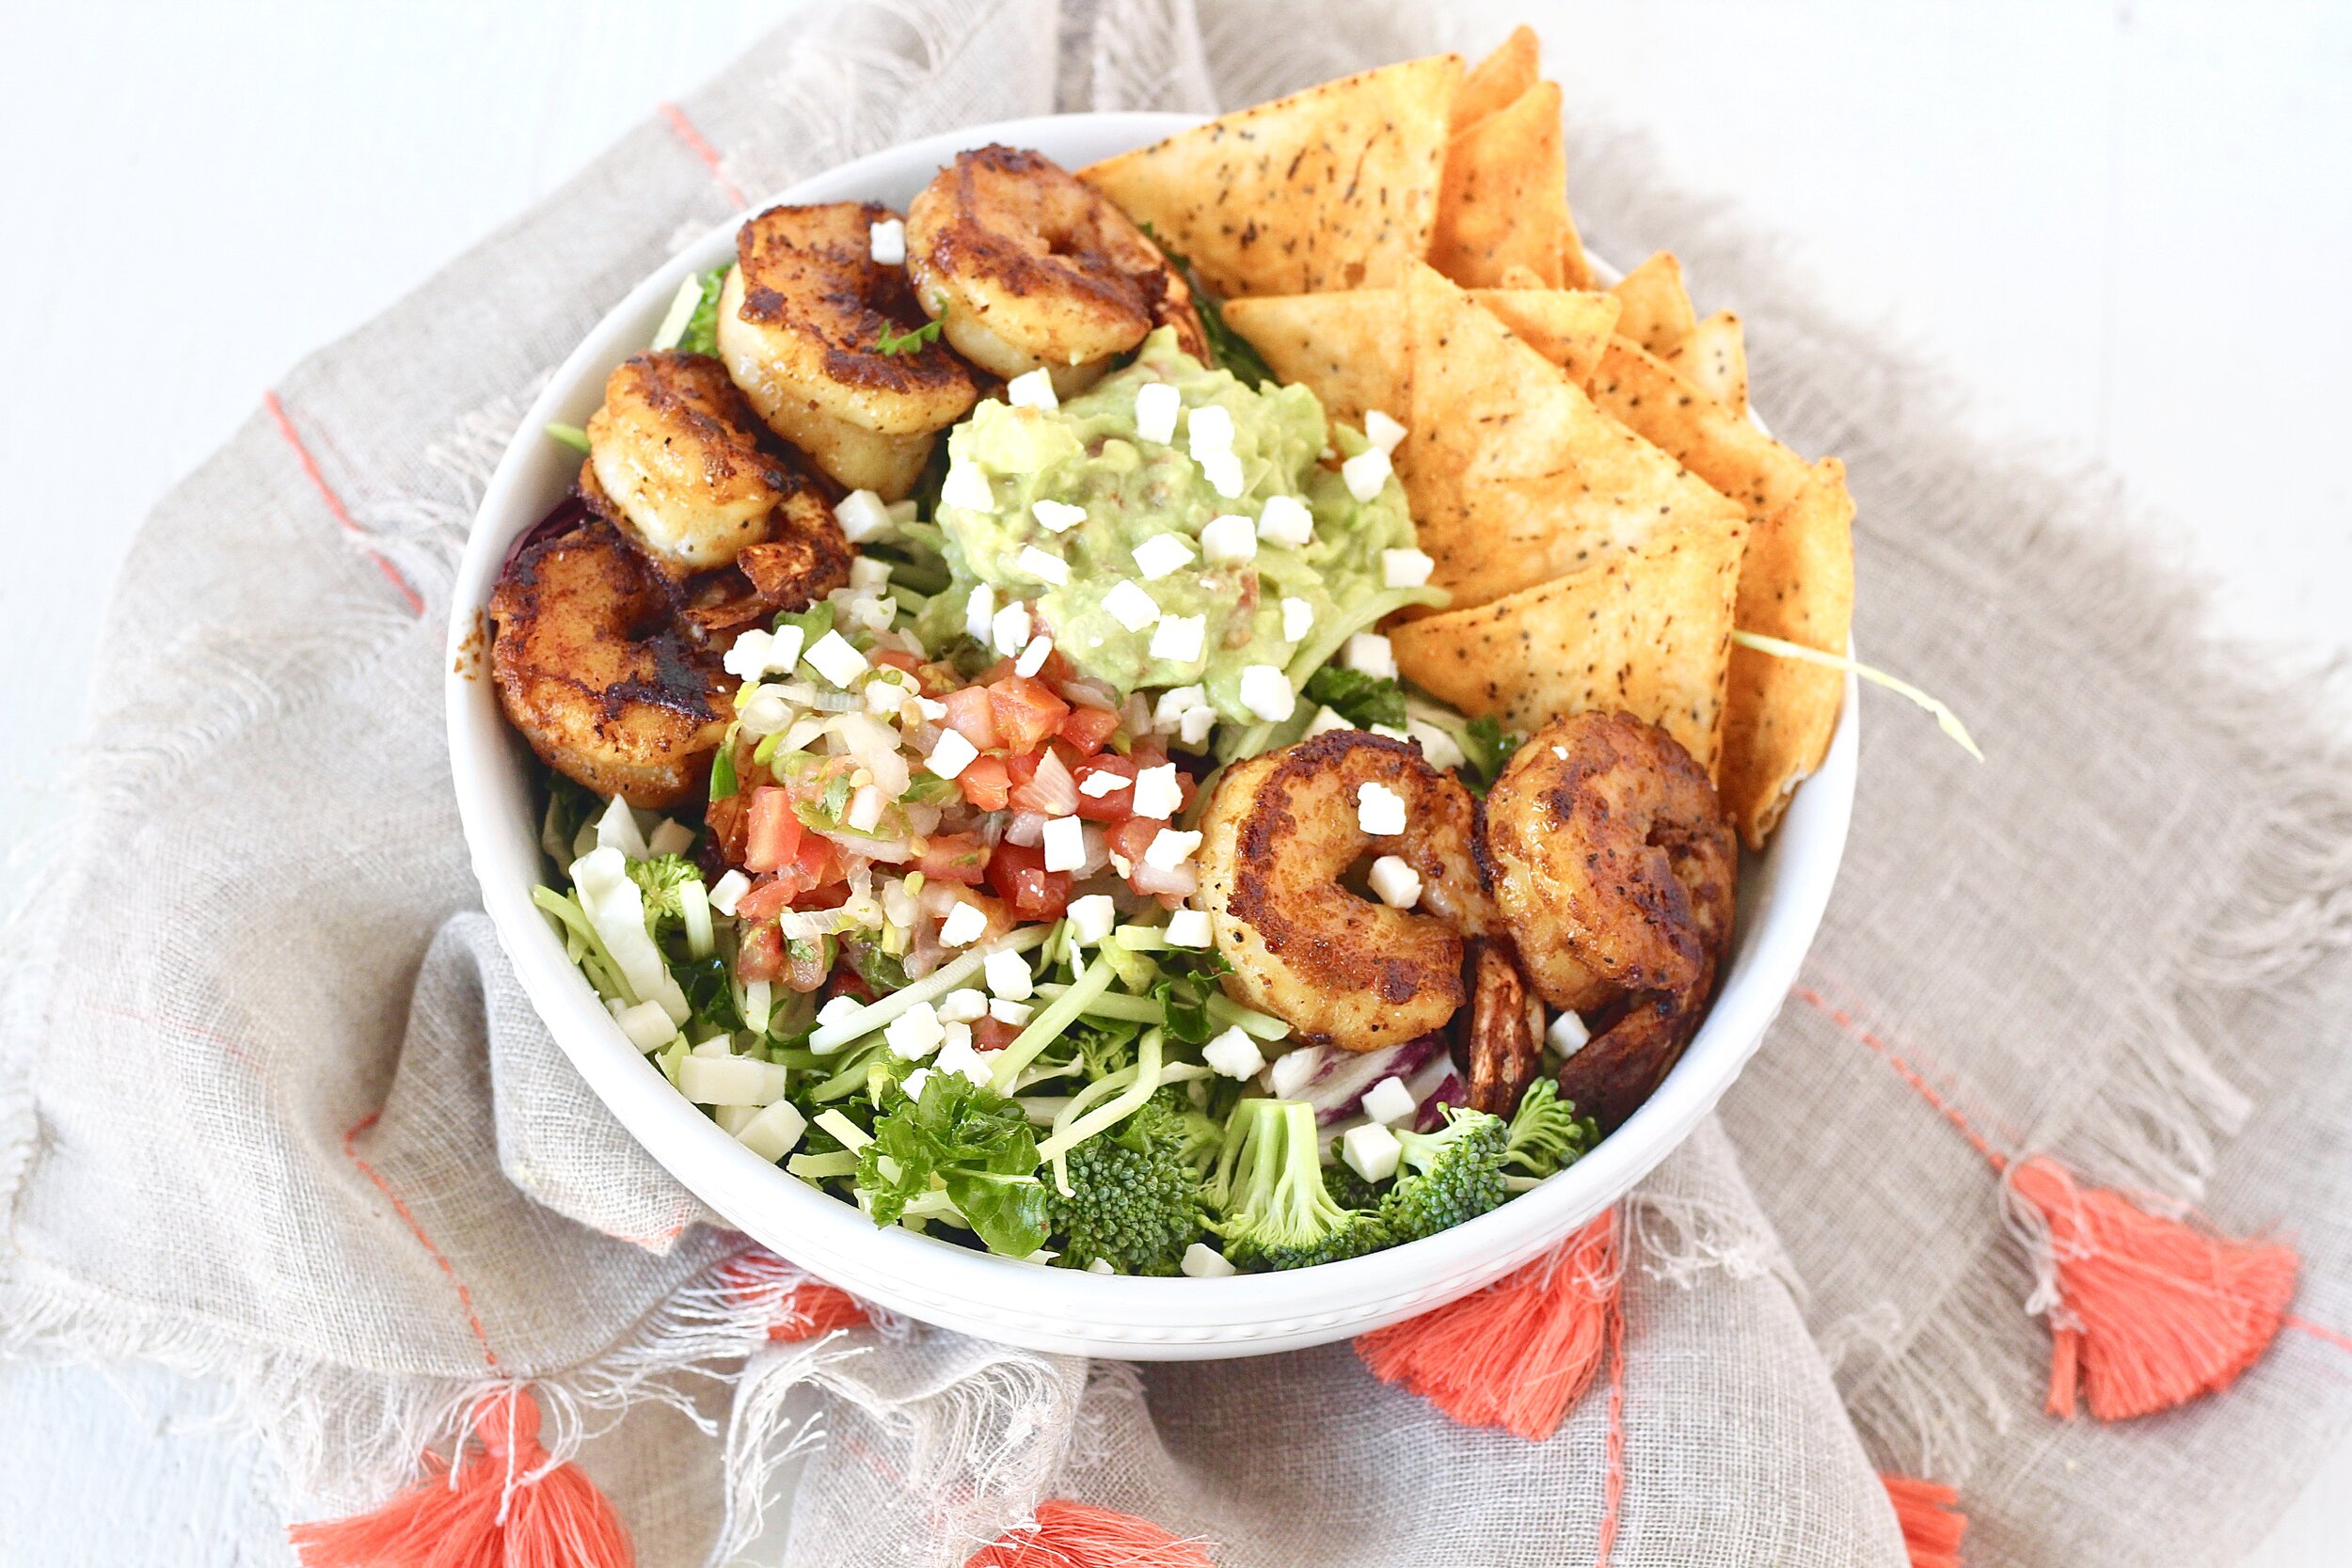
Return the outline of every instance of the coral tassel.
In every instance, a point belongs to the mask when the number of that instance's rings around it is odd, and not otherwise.
[[[2188,1224],[2152,1215],[2117,1192],[2079,1186],[2057,1162],[2041,1157],[2016,1164],[2008,1176],[2011,1192],[2047,1231],[2049,1278],[2033,1304],[2047,1313],[2054,1336],[2048,1413],[2072,1418],[2080,1389],[2094,1418],[2109,1421],[2169,1409],[2197,1395],[2224,1388],[2257,1359],[2279,1333],[2298,1273],[2298,1255],[2281,1243],[2232,1240]]]
[[[529,1394],[517,1386],[482,1402],[473,1421],[485,1452],[458,1467],[427,1453],[425,1477],[369,1514],[291,1527],[289,1537],[306,1568],[629,1568],[635,1559],[628,1533],[608,1502],[577,1465],[567,1463],[546,1468],[549,1456],[537,1441],[540,1413]]]
[[[1912,1568],[1960,1568],[1960,1546],[1969,1521],[1953,1507],[1959,1497],[1956,1489],[1907,1476],[1884,1473],[1880,1479],[1893,1504]]]
[[[1038,1504],[1032,1528],[1008,1532],[968,1559],[963,1568],[1214,1568],[1214,1562],[1198,1542],[1179,1538],[1149,1521],[1106,1509],[1062,1499],[1050,1499]]]
[[[773,1252],[756,1248],[737,1255],[721,1266],[721,1275],[734,1300],[749,1308],[765,1303],[771,1315],[768,1336],[771,1340],[792,1342],[817,1338],[838,1329],[865,1326],[869,1320],[863,1307],[847,1292],[812,1277]]]
[[[1608,1347],[1610,1317],[1615,1308],[1620,1282],[1613,1215],[1604,1214],[1585,1225],[1556,1252],[1476,1292],[1413,1319],[1361,1336],[1355,1342],[1359,1356],[1375,1376],[1420,1395],[1463,1424],[1503,1428],[1534,1442],[1549,1438],[1598,1370]]]

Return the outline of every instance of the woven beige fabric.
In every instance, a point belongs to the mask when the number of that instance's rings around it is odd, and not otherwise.
[[[1152,0],[902,0],[814,10],[682,105],[720,168],[659,119],[371,326],[307,361],[279,388],[285,420],[352,520],[348,532],[266,414],[172,493],[144,531],[111,604],[81,819],[14,929],[0,1017],[0,1344],[29,1354],[149,1358],[225,1379],[278,1459],[290,1515],[378,1501],[500,1377],[532,1379],[559,1452],[577,1451],[630,1523],[647,1568],[722,1558],[827,1565],[954,1563],[1043,1496],[1071,1495],[1146,1513],[1246,1566],[1587,1562],[1607,1505],[1608,1399],[1596,1392],[1547,1445],[1458,1429],[1365,1375],[1343,1346],[1261,1362],[1137,1370],[1025,1354],[902,1324],[784,1346],[712,1271],[739,1246],[616,1129],[532,1018],[476,909],[449,794],[438,704],[448,576],[481,483],[538,380],[629,284],[732,202],[916,134],[1050,109],[1227,106],[1451,41],[1492,41],[1501,15]],[[2105,484],[1964,439],[1930,378],[1851,326],[1718,211],[1661,191],[1639,145],[1587,130],[1571,143],[1572,195],[1589,244],[1620,261],[1672,245],[1706,308],[1746,316],[1757,403],[1795,447],[1846,457],[1861,509],[1859,645],[1967,713],[1993,760],[1978,768],[1907,710],[1872,705],[1851,849],[1804,988],[1724,1110],[1631,1199],[1618,1564],[1899,1564],[1879,1466],[1962,1483],[1975,1564],[2225,1563],[2259,1534],[2352,1417],[2352,1354],[2296,1328],[2226,1397],[2113,1430],[2040,1414],[2046,1333],[2025,1310],[2034,1274],[1986,1164],[1884,1062],[1899,1051],[1995,1141],[2210,1213],[2228,1229],[2287,1228],[2308,1258],[2299,1318],[2352,1330],[2351,775],[2283,693],[2197,640],[2195,594],[2148,563],[2150,532]]]

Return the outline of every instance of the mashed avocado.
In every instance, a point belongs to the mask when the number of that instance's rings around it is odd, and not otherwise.
[[[1311,641],[1383,588],[1381,550],[1412,546],[1415,537],[1401,488],[1391,477],[1370,502],[1357,502],[1339,473],[1321,461],[1327,447],[1345,458],[1367,449],[1359,432],[1328,423],[1313,393],[1296,385],[1254,390],[1223,370],[1208,370],[1178,348],[1165,328],[1148,338],[1134,362],[1051,411],[985,401],[948,437],[950,467],[973,467],[989,483],[993,508],[954,504],[972,496],[971,475],[950,484],[938,513],[956,585],[934,600],[920,629],[934,647],[961,628],[971,585],[988,583],[999,605],[1029,600],[1058,650],[1081,672],[1127,691],[1200,684],[1224,718],[1245,723],[1253,717],[1240,701],[1241,672],[1249,665],[1287,666],[1301,643],[1285,638],[1284,598],[1304,600],[1314,611]],[[1256,521],[1267,501],[1279,496],[1302,500],[1313,518],[1312,538],[1296,547],[1258,539],[1252,560],[1219,563],[1206,559],[1200,534],[1213,518],[1232,515]],[[1188,448],[1193,412],[1215,404],[1230,413],[1244,491],[1222,497]],[[1132,593],[1104,603],[1124,583],[1143,591],[1165,615],[1205,618],[1200,657],[1152,657],[1152,626],[1131,629],[1113,610],[1136,606]],[[1183,408],[1171,444],[1138,436],[1136,390],[1154,382],[1174,387]],[[1152,580],[1137,564],[1135,549],[1157,534],[1176,534],[1189,549],[1189,563]],[[1033,508],[1039,500],[1084,507],[1086,519],[1057,532],[1041,523]],[[1022,558],[1030,546],[1067,565],[1067,581],[1056,583]]]

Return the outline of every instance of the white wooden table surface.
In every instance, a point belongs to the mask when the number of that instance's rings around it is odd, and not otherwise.
[[[2178,525],[2164,540],[2215,583],[2225,627],[2293,650],[2352,653],[2352,471],[2343,462],[2351,382],[2352,9],[2266,0],[1992,0],[1891,7],[1862,0],[1657,0],[1647,5],[1525,2],[1572,101],[1656,136],[1676,176],[1780,229],[1827,290],[1948,364],[1977,395],[1985,430],[2106,461]],[[84,0],[10,8],[9,47],[0,53],[0,360],[9,368],[1,467],[0,655],[8,669],[0,842],[36,840],[57,816],[55,759],[78,721],[100,590],[150,503],[240,422],[290,362],[364,320],[586,160],[659,101],[686,91],[793,8],[793,0],[486,0],[329,6],[227,0],[198,8]],[[0,1366],[0,1563],[9,1568],[285,1562],[252,1446],[206,1423],[216,1396],[159,1374]],[[2352,1527],[2351,1448],[2250,1560],[2268,1568],[2342,1563]]]

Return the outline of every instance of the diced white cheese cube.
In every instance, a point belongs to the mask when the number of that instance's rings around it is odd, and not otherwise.
[[[663,1046],[678,1032],[665,1011],[658,1002],[644,1001],[618,1012],[616,1022],[632,1044],[642,1052],[651,1052]]]
[[[1083,820],[1073,816],[1050,818],[1043,825],[1041,838],[1044,868],[1047,872],[1077,871],[1085,864],[1087,853]]]
[[[1145,860],[1148,864],[1160,869],[1172,870],[1180,866],[1194,854],[1202,839],[1201,832],[1161,828],[1145,851]]]
[[[1188,1244],[1180,1261],[1180,1270],[1184,1275],[1198,1278],[1212,1278],[1232,1276],[1238,1269],[1218,1252],[1202,1243],[1196,1242]]]
[[[1081,505],[1051,499],[1040,499],[1032,503],[1032,515],[1040,524],[1049,531],[1057,533],[1064,532],[1086,520],[1087,513]]]
[[[1394,1175],[1401,1158],[1402,1143],[1387,1126],[1373,1121],[1351,1128],[1342,1137],[1342,1160],[1366,1181],[1379,1182]]]
[[[992,625],[996,607],[994,592],[991,585],[982,582],[972,589],[967,598],[965,613],[965,631],[974,641],[985,643],[990,640]]]
[[[836,631],[829,631],[806,651],[802,657],[818,674],[836,687],[847,689],[870,667],[865,657]]]
[[[995,506],[993,491],[987,474],[977,464],[965,460],[952,461],[941,489],[942,503],[967,510],[993,514]]]
[[[1370,728],[1370,733],[1401,742],[1410,742],[1411,736],[1407,731],[1399,727],[1381,723],[1375,723]]]
[[[771,1164],[782,1159],[797,1146],[805,1132],[806,1122],[802,1113],[788,1101],[779,1101],[763,1108],[733,1132],[736,1139]]]
[[[665,817],[657,824],[647,840],[648,849],[653,856],[682,855],[692,847],[695,837],[695,832],[672,818]]]
[[[957,778],[978,754],[977,749],[961,733],[951,729],[942,732],[926,760],[926,767],[936,776],[951,780]]]
[[[1054,642],[1050,637],[1041,634],[1032,637],[1015,660],[1015,673],[1025,677],[1035,677],[1054,650]]]
[[[1194,559],[1194,549],[1182,535],[1172,532],[1164,532],[1151,536],[1134,547],[1133,556],[1139,572],[1146,580],[1159,580],[1187,566]]]
[[[1129,632],[1141,632],[1155,625],[1160,615],[1159,606],[1150,594],[1135,582],[1122,580],[1114,585],[1104,596],[1103,607]]]
[[[969,1023],[986,1015],[988,998],[985,992],[977,988],[963,987],[949,991],[937,1003],[937,1013],[942,1022]]]
[[[1164,731],[1174,729],[1185,713],[1206,705],[1205,686],[1198,683],[1167,689],[1161,694],[1152,711],[1152,723],[1155,728]]]
[[[1254,664],[1244,667],[1239,685],[1239,696],[1243,705],[1260,719],[1272,722],[1287,721],[1295,711],[1296,695],[1281,667],[1266,664]]]
[[[1206,741],[1218,718],[1217,710],[1205,705],[1187,711],[1181,716],[1178,726],[1179,740],[1186,747],[1196,749]]]
[[[968,946],[982,936],[987,927],[987,917],[977,907],[960,900],[942,922],[939,936],[942,946],[952,947]]]
[[[1418,1109],[1418,1103],[1410,1090],[1400,1077],[1391,1076],[1380,1081],[1366,1092],[1361,1102],[1362,1113],[1374,1122],[1392,1126],[1414,1116]]]
[[[1304,733],[1303,738],[1311,738],[1315,736],[1334,730],[1344,730],[1356,728],[1351,722],[1329,707],[1319,707]]]
[[[1370,886],[1383,903],[1394,908],[1409,910],[1419,903],[1422,891],[1422,879],[1415,868],[1399,857],[1387,855],[1375,858],[1369,874]]]
[[[984,961],[982,974],[988,990],[996,998],[1016,1002],[1025,1001],[1033,995],[1033,975],[1028,958],[1021,953],[1007,951],[993,954]]]
[[[1296,548],[1308,544],[1312,535],[1313,519],[1311,513],[1302,500],[1295,497],[1284,495],[1268,498],[1262,507],[1257,525],[1260,539],[1264,543]]]
[[[945,1037],[941,1047],[940,1060],[952,1070],[957,1070],[950,1061],[950,1057],[967,1057],[972,1054],[973,1033],[969,1021],[947,1021],[943,1025]]]
[[[773,640],[771,633],[755,627],[741,632],[723,657],[723,668],[745,681],[755,680],[768,671],[770,654]]]
[[[906,259],[904,220],[893,217],[874,222],[869,225],[869,257],[874,263],[884,266],[902,266]]]
[[[1274,1057],[1267,1076],[1275,1098],[1286,1100],[1296,1099],[1321,1071],[1328,1056],[1327,1048],[1321,1046],[1300,1046]]]
[[[1212,404],[1192,409],[1186,420],[1188,451],[1197,463],[1208,456],[1232,452],[1236,431],[1232,412],[1221,405]]]
[[[1078,785],[1081,795],[1094,799],[1102,799],[1132,786],[1133,780],[1105,768],[1087,773]]]
[[[1192,663],[1200,659],[1205,639],[1205,615],[1181,616],[1163,614],[1153,630],[1149,648],[1150,657],[1175,663]]]
[[[1572,1056],[1589,1042],[1590,1032],[1581,1016],[1573,1011],[1562,1011],[1551,1020],[1546,1031],[1548,1043],[1563,1057]]]
[[[1020,604],[1009,604],[997,610],[991,624],[991,640],[997,653],[1004,657],[1015,657],[1028,642],[1033,631],[1032,616],[1026,607]]]
[[[750,1057],[689,1055],[678,1064],[678,1090],[696,1104],[765,1106],[784,1099],[786,1089],[786,1069],[778,1065]]]
[[[1134,815],[1160,820],[1170,819],[1182,804],[1182,790],[1174,763],[1165,763],[1140,769],[1136,775],[1132,804]]]
[[[1376,782],[1367,782],[1359,785],[1357,793],[1359,825],[1362,832],[1371,836],[1391,836],[1404,832],[1406,823],[1406,806],[1402,796],[1387,786]]]
[[[1070,575],[1068,562],[1032,544],[1023,547],[1016,559],[1015,567],[1022,575],[1056,587],[1067,585]]]
[[[933,1076],[934,1069],[927,1065],[916,1069],[900,1081],[901,1091],[911,1100],[919,1101],[924,1089]]]
[[[935,1006],[928,1001],[916,1004],[891,1021],[883,1030],[885,1043],[893,1053],[904,1058],[922,1058],[936,1051],[946,1037],[945,1025]]]
[[[1420,745],[1425,757],[1433,767],[1442,769],[1457,768],[1466,763],[1467,758],[1452,735],[1438,725],[1419,719],[1408,719],[1406,729],[1408,737]]]
[[[1107,937],[1116,921],[1116,905],[1107,894],[1091,894],[1073,899],[1065,911],[1066,933],[1073,942],[1088,945],[1097,945]]]
[[[1200,542],[1204,558],[1212,563],[1239,563],[1254,560],[1258,543],[1255,524],[1248,517],[1234,514],[1224,514],[1212,518],[1201,530]]]
[[[1215,939],[1211,917],[1205,911],[1180,909],[1171,912],[1164,933],[1167,940],[1174,946],[1191,949],[1204,949],[1210,946]]]
[[[1135,413],[1137,436],[1144,440],[1164,444],[1172,443],[1181,409],[1181,396],[1173,386],[1164,383],[1149,383],[1137,388],[1135,401]]]
[[[1395,679],[1398,672],[1390,638],[1375,632],[1357,632],[1349,637],[1343,650],[1342,662],[1345,668],[1379,677]]]
[[[842,994],[830,999],[817,1011],[816,1021],[819,1025],[832,1026],[863,1010],[864,1005],[852,996]]]
[[[938,1070],[961,1076],[976,1085],[987,1085],[993,1074],[988,1053],[979,1053],[973,1048],[971,1031],[968,1025],[957,1024],[949,1027],[949,1037],[943,1044],[933,1063]]]
[[[1406,426],[1383,411],[1374,408],[1366,412],[1363,423],[1363,433],[1381,451],[1391,453],[1407,433]]]
[[[1093,1275],[1116,1275],[1119,1271],[1104,1259],[1097,1257],[1088,1263],[1084,1272]]]
[[[1203,475],[1219,498],[1231,500],[1240,499],[1246,487],[1245,475],[1239,457],[1231,451],[1210,453],[1199,459]]]
[[[1300,597],[1284,597],[1280,602],[1282,620],[1282,635],[1285,641],[1294,644],[1303,641],[1314,626],[1315,612],[1311,602]]]
[[[1210,1067],[1223,1076],[1238,1080],[1250,1079],[1265,1069],[1265,1062],[1256,1040],[1235,1026],[1217,1036],[1202,1048],[1202,1059]]]
[[[722,1106],[712,1108],[712,1119],[724,1131],[732,1136],[760,1113],[762,1108],[746,1106]]]
[[[989,1015],[999,1022],[1017,1028],[1025,1026],[1030,1021],[1035,1009],[1030,1003],[998,997],[991,1000]]]
[[[893,563],[879,557],[860,555],[851,560],[849,570],[849,587],[855,593],[868,596],[885,593],[893,569]]]
[[[735,914],[737,902],[751,886],[749,878],[739,869],[728,869],[712,887],[708,895],[711,907],[721,914],[731,917]]]
[[[1009,381],[1006,388],[1007,401],[1012,407],[1029,407],[1050,412],[1058,409],[1058,398],[1048,372],[1041,367],[1015,376]]]
[[[1434,567],[1434,558],[1418,548],[1390,549],[1381,551],[1384,585],[1391,589],[1422,587],[1427,584]]]
[[[894,524],[888,507],[873,490],[860,489],[851,492],[834,507],[834,516],[850,543],[860,544],[887,531]]]
[[[1351,496],[1359,502],[1369,503],[1379,495],[1393,472],[1389,451],[1375,446],[1343,462],[1341,468],[1342,478]]]
[[[766,668],[771,673],[789,674],[799,662],[805,641],[805,632],[800,626],[786,626],[771,634]]]

